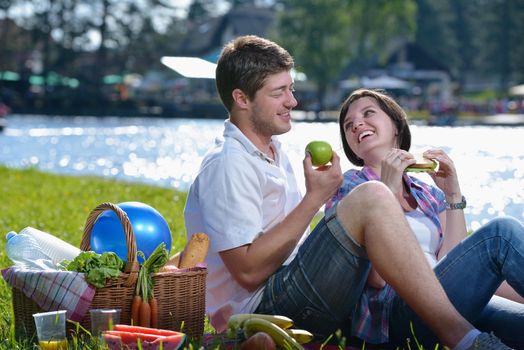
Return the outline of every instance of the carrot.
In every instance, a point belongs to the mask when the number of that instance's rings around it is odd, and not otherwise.
[[[142,301],[142,298],[137,293],[133,298],[131,308],[131,321],[133,325],[138,325],[140,321],[139,314],[140,305]]]
[[[153,329],[158,327],[158,304],[157,299],[153,296],[149,299],[150,313],[150,325]]]
[[[147,259],[145,259],[145,255],[139,250],[136,255],[142,256],[145,261],[140,267],[137,280],[135,295],[141,295],[141,300],[138,312],[138,321],[133,324],[145,327],[150,327],[151,323],[152,310],[154,319],[153,321],[154,327],[158,327],[158,309],[156,301],[155,299],[153,303],[153,311],[150,304],[150,300],[154,299],[154,282],[150,274],[156,273],[168,261],[168,252],[163,241],[162,243],[157,246]]]
[[[157,329],[145,327],[137,326],[133,326],[121,324],[118,324],[113,327],[113,330],[117,331],[121,331],[139,333],[157,335],[168,336],[166,337],[172,336],[176,336],[183,335],[183,333],[175,331],[163,329]]]
[[[141,301],[139,313],[140,326],[145,327],[150,327],[151,315],[151,310],[150,306],[148,302],[144,300]]]

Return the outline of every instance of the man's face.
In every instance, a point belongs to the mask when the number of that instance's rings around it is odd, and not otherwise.
[[[285,133],[291,129],[291,110],[298,104],[293,94],[294,88],[293,80],[288,70],[268,77],[264,85],[255,95],[254,99],[249,101],[250,117],[250,123],[252,128],[255,133],[263,137],[269,137]]]

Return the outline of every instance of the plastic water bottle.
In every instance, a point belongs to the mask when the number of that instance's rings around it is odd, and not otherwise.
[[[61,262],[65,259],[72,260],[80,254],[81,250],[53,235],[31,227],[25,227],[19,234],[29,235],[34,238],[37,243],[40,247],[42,251],[55,265]]]
[[[8,256],[16,265],[27,268],[46,269],[56,269],[58,264],[65,259],[72,260],[81,252],[79,248],[77,248],[66,242],[50,234],[31,227],[25,227],[20,233],[10,232],[6,235],[7,240],[6,247],[6,251]]]
[[[42,252],[41,248],[36,240],[31,236],[27,234],[18,233],[11,231],[6,236],[7,241],[6,244],[6,252],[8,257],[14,262],[16,266],[33,269],[54,269],[54,265],[51,259],[46,254]]]

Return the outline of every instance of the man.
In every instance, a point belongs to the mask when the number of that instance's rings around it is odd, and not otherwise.
[[[313,217],[343,182],[338,155],[334,154],[330,167],[313,168],[309,153],[305,157],[303,163],[307,193],[301,197],[291,166],[276,137],[291,130],[291,110],[298,104],[293,94],[294,84],[290,72],[294,63],[288,52],[273,42],[254,36],[242,36],[225,46],[218,61],[216,72],[217,91],[229,113],[223,136],[204,158],[199,172],[189,191],[184,213],[188,237],[197,232],[207,232],[211,243],[208,257],[207,306],[211,323],[219,333],[224,331],[230,314],[254,312],[285,315],[293,319],[298,326],[323,336],[328,335],[344,324],[349,324],[365,284],[372,263],[376,270],[426,323],[444,345],[457,349],[472,348],[475,338],[478,348],[486,348],[484,341],[498,344],[493,348],[508,349],[488,334],[482,334],[463,318],[450,303],[424,256],[405,219],[397,200],[386,186],[378,182],[368,182],[356,188],[322,219],[310,234],[308,228]]]

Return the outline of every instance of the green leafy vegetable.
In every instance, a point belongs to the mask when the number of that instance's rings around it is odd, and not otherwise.
[[[150,297],[153,296],[153,291],[154,283],[151,274],[158,272],[159,269],[165,265],[168,260],[169,256],[165,243],[161,242],[155,249],[148,258],[143,264],[140,268],[138,278],[135,295],[142,295],[143,300],[149,300]],[[136,254],[145,258],[144,253],[140,251]]]
[[[66,270],[71,271],[84,272],[86,281],[98,288],[104,287],[107,278],[115,278],[119,276],[122,271],[125,263],[121,260],[115,252],[106,252],[99,254],[92,251],[85,251],[81,253],[71,261],[64,260],[60,265]]]

